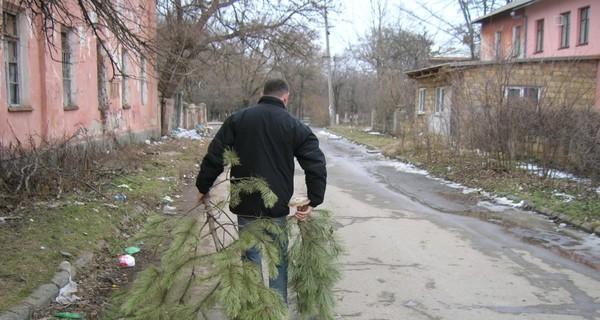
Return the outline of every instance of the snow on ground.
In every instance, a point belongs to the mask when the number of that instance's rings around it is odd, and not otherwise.
[[[203,138],[203,136],[194,129],[188,129],[178,128],[174,130],[172,130],[172,135],[178,138],[185,138],[195,140],[199,140]]]
[[[492,194],[481,189],[471,188],[455,182],[444,180],[444,179],[432,176],[427,170],[421,169],[411,164],[388,158],[381,155],[386,160],[382,160],[383,164],[394,168],[398,171],[402,172],[425,175],[431,179],[439,181],[452,188],[461,189],[464,194],[478,192],[487,198],[492,199],[495,205],[502,206],[508,206],[517,208],[525,205],[525,201],[516,202],[506,197],[502,197]],[[549,170],[549,176],[558,179],[571,179],[582,183],[586,183],[586,180],[577,177],[571,174],[555,170]],[[541,174],[542,168],[532,164],[523,164],[518,167],[520,168],[528,170],[537,174]],[[342,137],[324,129],[324,130],[319,131],[319,134],[332,139],[342,139]],[[556,196],[563,198],[563,201],[568,202],[572,201],[577,197],[563,193],[556,192]],[[487,207],[494,206],[488,202],[482,203],[479,204]],[[600,195],[600,187],[596,190]],[[364,152],[367,152],[366,147]]]

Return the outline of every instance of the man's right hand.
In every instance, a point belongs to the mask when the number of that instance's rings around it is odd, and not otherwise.
[[[208,193],[205,194],[201,193],[200,192],[197,198],[197,205],[204,204],[208,203],[210,199],[210,194]]]
[[[304,205],[304,206],[297,207],[297,209],[294,215],[299,221],[303,221],[307,219],[310,215],[312,212],[314,208],[313,207],[308,205]]]

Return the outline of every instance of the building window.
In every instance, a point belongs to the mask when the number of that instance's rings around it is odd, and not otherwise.
[[[495,34],[495,55],[496,59],[501,59],[502,57],[502,31],[497,31]]]
[[[19,32],[17,15],[11,13],[5,12],[3,16],[3,30],[5,46],[5,68],[7,92],[7,96],[9,105],[21,105],[21,87],[20,62],[19,39]]]
[[[590,15],[590,7],[580,8],[580,15],[579,36],[579,43],[580,45],[584,45],[588,44],[589,40]]]
[[[512,53],[512,57],[518,57],[518,58],[522,57],[521,54],[521,27],[520,25],[518,26],[514,26],[513,29],[513,34]]]
[[[124,48],[121,53],[121,60],[122,86],[121,90],[122,94],[122,104],[123,108],[127,108],[131,107],[130,103],[130,99],[129,74],[129,62],[128,51]]]
[[[141,101],[142,105],[146,105],[147,103],[148,88],[147,81],[147,64],[146,59],[142,57],[141,59],[140,66],[140,74],[141,84],[140,82],[141,88],[140,87],[141,96]]]
[[[436,113],[443,112],[444,110],[444,101],[445,91],[443,87],[440,87],[436,88],[436,96],[435,111]]]
[[[61,31],[61,39],[62,61],[63,90],[63,107],[72,107],[76,106],[75,97],[74,65],[73,60],[73,47],[72,43],[73,33],[71,29],[67,28],[63,28]]]
[[[424,88],[420,88],[419,91],[419,96],[418,113],[420,114],[424,114],[425,112],[425,99],[426,89]]]
[[[569,40],[570,28],[570,12],[567,12],[560,15],[561,40],[560,48],[568,48],[569,46],[570,38]]]
[[[510,86],[506,88],[506,94],[507,100],[510,105],[518,105],[533,106],[537,109],[539,108],[539,104],[541,92],[541,89],[538,87],[524,86]]]
[[[542,19],[536,21],[536,53],[540,53],[543,52],[544,38],[544,20]]]

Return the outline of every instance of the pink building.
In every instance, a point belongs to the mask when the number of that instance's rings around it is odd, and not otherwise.
[[[129,51],[113,39],[99,39],[85,23],[71,23],[54,26],[49,35],[42,33],[40,17],[33,17],[29,10],[19,7],[18,0],[2,1],[3,51],[0,51],[0,58],[4,62],[0,67],[1,78],[0,93],[0,147],[6,147],[18,141],[25,143],[32,137],[35,141],[60,139],[81,132],[100,138],[107,133],[135,141],[160,136],[160,113],[153,63],[138,53]],[[142,36],[152,38],[155,33],[156,20],[155,1],[141,0],[118,1],[117,6],[129,6],[121,11],[134,32],[146,32]],[[110,60],[114,61],[125,76],[114,73]],[[74,2],[63,1],[73,6],[73,12],[79,12]],[[92,11],[90,17],[96,17]],[[100,37],[109,37],[106,33]]]
[[[591,32],[600,30],[600,1],[594,0],[516,0],[474,21],[476,23],[481,23],[481,60],[485,61],[512,58],[522,59],[527,58],[582,57],[600,56],[600,37],[591,35]]]
[[[415,109],[417,122],[425,124],[432,132],[449,135],[457,130],[455,125],[458,115],[468,113],[464,111],[466,105],[486,106],[492,101],[510,101],[514,103],[527,103],[536,107],[531,110],[543,110],[570,106],[577,109],[590,109],[600,111],[600,37],[593,32],[600,31],[600,0],[515,0],[474,21],[481,24],[481,36],[480,61],[451,61],[407,72],[408,76],[417,82]]]

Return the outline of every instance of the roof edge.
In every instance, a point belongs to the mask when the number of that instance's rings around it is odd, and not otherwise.
[[[492,17],[493,16],[503,13],[510,10],[515,10],[520,9],[524,7],[526,7],[534,3],[541,1],[542,0],[516,0],[504,6],[498,8],[489,13],[488,14],[471,21],[472,25],[474,23],[481,23],[482,21]]]
[[[600,55],[593,55],[591,56],[574,56],[556,57],[534,58],[503,60],[492,60],[486,61],[476,60],[456,62],[440,64],[424,68],[406,71],[405,74],[410,78],[414,79],[432,76],[443,68],[449,69],[460,68],[465,68],[481,66],[486,66],[506,64],[544,63],[561,62],[571,62],[595,60],[600,61]]]

